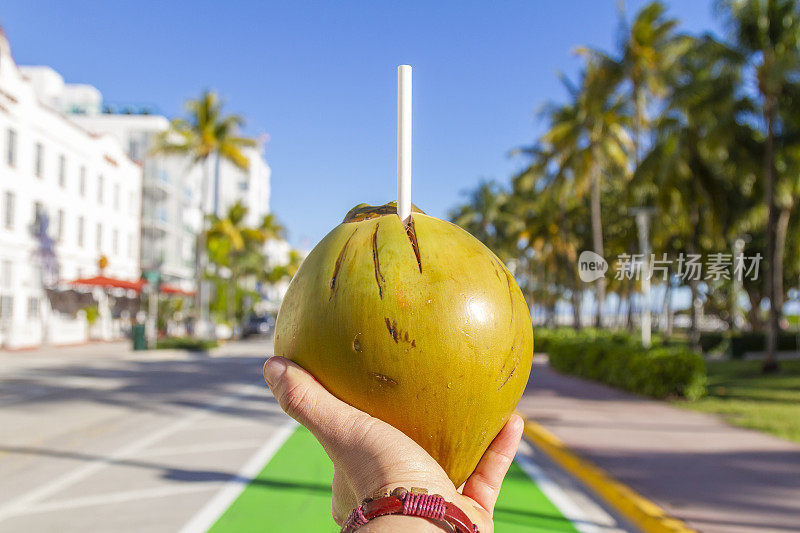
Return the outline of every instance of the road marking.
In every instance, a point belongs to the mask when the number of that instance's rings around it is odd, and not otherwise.
[[[228,441],[181,446],[164,447],[148,450],[136,455],[136,458],[148,458],[175,455],[181,455],[221,451],[226,451],[250,448],[257,448],[265,441],[263,439],[252,439],[233,441]]]
[[[211,491],[217,487],[207,483],[188,486],[184,485],[161,487],[118,492],[93,496],[53,501],[29,506],[16,516],[56,511],[69,510],[77,508],[122,503],[145,499],[161,498],[176,495]]]
[[[199,419],[234,403],[241,398],[249,395],[255,385],[246,385],[246,391],[223,397],[212,403],[202,406],[199,410],[148,435],[123,447],[106,457],[98,458],[39,487],[21,495],[0,507],[0,522],[12,516],[24,513],[26,509],[39,501],[81,481],[110,465],[134,455],[160,440],[193,424]]]
[[[210,501],[185,525],[181,528],[180,533],[206,533],[236,499],[246,487],[258,474],[296,429],[297,423],[290,418],[283,426],[279,427],[265,444],[255,453],[234,478],[228,481]]]
[[[573,452],[556,436],[532,420],[526,419],[524,435],[554,462],[603,499],[612,508],[629,522],[643,531],[650,533],[697,533],[680,520],[667,515],[663,509],[653,502],[645,498],[626,485],[618,481],[597,466],[583,459]]]
[[[582,533],[600,533],[602,529],[591,522],[591,519],[574,500],[539,467],[531,458],[524,454],[518,453],[515,460],[522,469],[539,487],[542,492],[561,513],[566,518],[572,522],[574,527]]]

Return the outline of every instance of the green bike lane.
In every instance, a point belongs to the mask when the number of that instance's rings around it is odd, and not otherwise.
[[[209,529],[210,533],[288,532],[292,531],[316,533],[337,531],[337,527],[331,517],[331,482],[334,469],[322,448],[305,428],[298,427],[257,475],[249,482],[241,493]],[[495,531],[499,533],[621,531],[614,526],[614,520],[606,520],[608,527],[602,525],[603,520],[583,517],[581,508],[551,480],[542,474],[539,466],[527,455],[518,455],[505,480],[495,511]],[[555,495],[562,508],[550,500]]]

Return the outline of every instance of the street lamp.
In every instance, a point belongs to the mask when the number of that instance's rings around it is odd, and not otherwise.
[[[734,268],[733,284],[733,291],[731,296],[733,311],[732,322],[734,329],[740,328],[744,321],[738,300],[742,287],[742,281],[743,273],[741,270],[743,266],[745,241],[743,237],[738,237],[734,242],[734,265],[740,269]]]
[[[642,268],[643,274],[641,282],[642,286],[641,327],[642,345],[646,348],[651,347],[651,322],[650,299],[650,276],[649,261],[651,253],[649,239],[649,234],[650,220],[655,210],[650,207],[642,207],[630,209],[630,214],[634,215],[638,231],[639,245],[642,255]]]

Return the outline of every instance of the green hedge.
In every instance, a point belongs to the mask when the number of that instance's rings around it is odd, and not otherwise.
[[[573,338],[578,335],[578,331],[572,328],[556,328],[552,329],[534,329],[534,352],[545,353],[549,352],[552,345],[552,342],[565,339]]]
[[[700,335],[700,345],[703,352],[720,351],[725,348],[731,357],[735,359],[742,358],[746,352],[758,352],[766,350],[766,337],[763,331],[733,333],[727,332],[705,332]],[[786,332],[781,332],[778,337],[778,344],[777,349],[781,351],[796,351],[798,347],[796,333]],[[724,343],[729,343],[726,347]]]
[[[708,353],[720,347],[723,343],[729,339],[729,335],[725,332],[716,332],[704,332],[700,334],[699,340],[700,348],[703,353]]]
[[[659,342],[649,349],[642,348],[637,339],[625,333],[615,333],[593,330],[579,332],[550,334],[545,332],[546,344],[551,366],[560,371],[592,379],[629,391],[657,398],[679,396],[694,399],[701,397],[705,393],[706,373],[704,361],[699,355],[680,345],[666,345]],[[535,333],[535,340],[543,335]]]
[[[181,349],[189,351],[205,351],[218,346],[218,342],[215,340],[199,339],[188,337],[173,337],[171,338],[165,338],[157,340],[156,345],[156,349]]]
[[[766,350],[766,334],[762,331],[754,331],[752,332],[743,332],[735,334],[730,337],[730,354],[732,358],[742,358],[746,352],[753,351],[757,352]],[[777,350],[781,351],[797,351],[797,333],[781,332],[778,336]]]

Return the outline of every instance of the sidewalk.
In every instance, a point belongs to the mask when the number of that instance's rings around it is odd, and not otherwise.
[[[603,385],[554,372],[537,354],[531,380],[519,407],[521,412],[547,428],[574,451],[662,507],[670,514],[685,521],[692,527],[705,533],[787,532],[800,530],[800,446],[757,432],[731,427],[712,415],[687,411],[664,403],[621,392]]]

